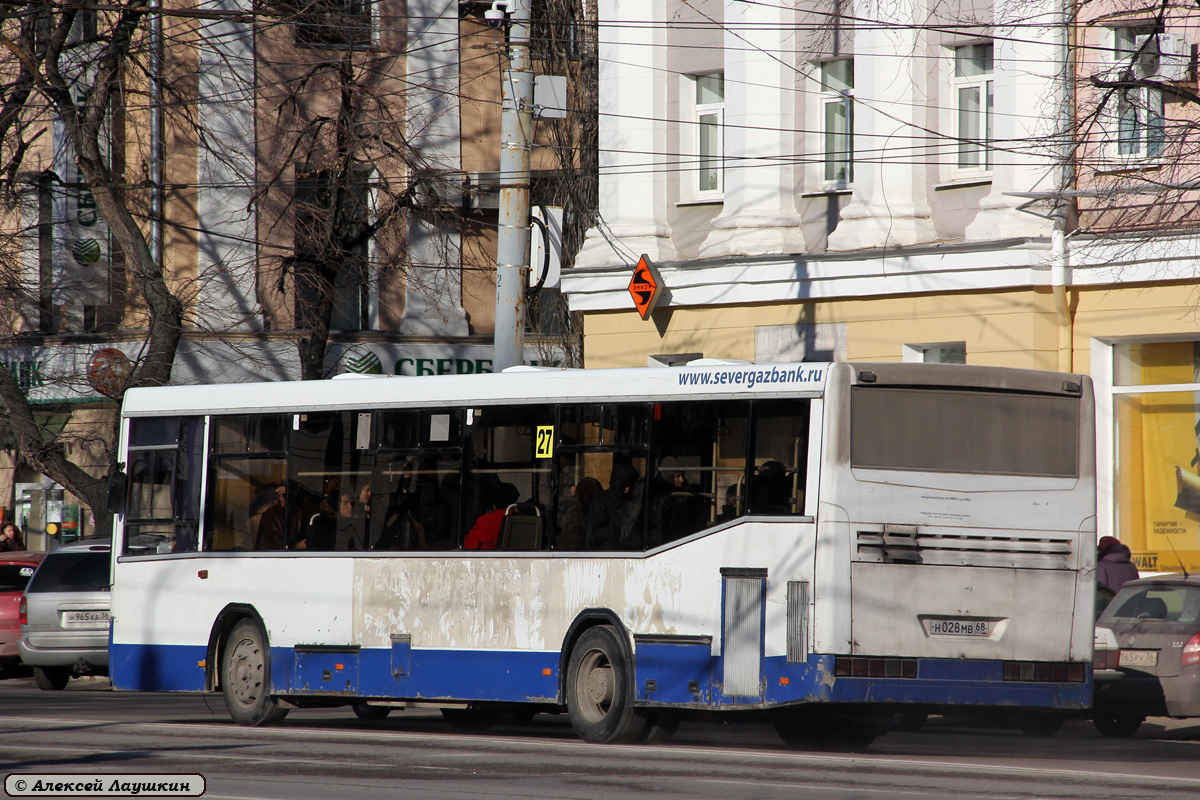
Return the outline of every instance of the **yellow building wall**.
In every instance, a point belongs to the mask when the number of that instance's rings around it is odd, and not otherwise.
[[[903,345],[965,341],[968,363],[974,364],[1045,369],[1057,368],[1057,324],[1051,292],[1023,291],[954,295],[916,296],[660,310],[644,323],[633,309],[585,315],[585,358],[587,367],[645,366],[649,354],[703,352],[706,357],[755,360],[755,328],[810,323],[844,323],[846,332],[847,358],[851,361],[901,361]]]

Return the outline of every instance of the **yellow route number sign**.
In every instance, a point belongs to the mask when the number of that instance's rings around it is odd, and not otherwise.
[[[538,426],[536,432],[535,458],[540,459],[553,457],[554,442],[554,430],[553,426]]]

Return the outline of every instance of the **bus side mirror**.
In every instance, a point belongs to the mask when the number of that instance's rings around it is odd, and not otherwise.
[[[110,473],[106,502],[106,511],[115,514],[123,514],[125,507],[125,500],[128,487],[128,478],[125,472],[118,469]]]

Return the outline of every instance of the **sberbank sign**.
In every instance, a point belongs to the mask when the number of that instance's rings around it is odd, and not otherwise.
[[[331,348],[331,358],[336,364],[334,371],[363,374],[417,376],[486,374],[494,372],[493,349],[490,345],[441,345],[433,344],[401,345],[372,343],[368,344],[356,344],[341,348]],[[561,362],[561,356],[551,352],[548,359],[545,352],[527,350],[526,365],[555,365]]]
[[[395,361],[394,375],[439,375],[492,373],[492,359],[478,358],[457,358],[453,357],[437,358],[418,358],[402,357]]]

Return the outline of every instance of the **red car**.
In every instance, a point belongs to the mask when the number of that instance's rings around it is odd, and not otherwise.
[[[25,588],[36,568],[47,554],[43,552],[15,551],[13,552],[0,552],[0,671],[6,671],[19,663],[18,644],[20,637],[20,630],[18,622],[18,612],[19,602]]]

